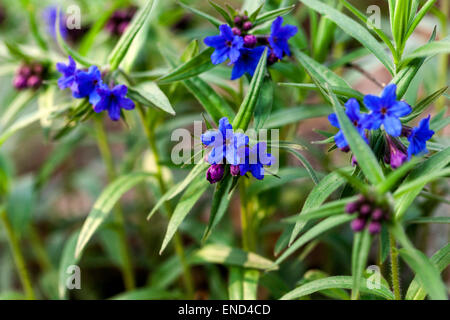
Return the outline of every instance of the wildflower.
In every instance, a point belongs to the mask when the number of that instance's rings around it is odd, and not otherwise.
[[[426,118],[421,120],[418,127],[412,129],[412,130],[408,137],[409,145],[407,152],[409,159],[413,155],[419,155],[417,154],[427,153],[428,151],[426,147],[426,142],[431,139],[435,132],[429,129],[430,115]]]
[[[387,150],[384,161],[388,164],[390,164],[393,169],[397,169],[399,167],[406,161],[408,157],[407,156],[406,147],[396,138],[394,138],[386,134]]]
[[[248,21],[247,21],[243,24],[243,30],[246,31],[250,31],[248,30],[252,29],[253,25],[252,22]]]
[[[115,36],[121,36],[125,31],[131,22],[138,8],[132,5],[131,7],[115,11],[109,19],[105,27],[107,31],[111,34]]]
[[[283,17],[277,17],[272,24],[271,29],[271,34],[268,40],[272,49],[272,52],[280,59],[282,59],[284,54],[290,56],[291,54],[288,42],[289,38],[293,37],[298,31],[297,26],[290,25],[282,26],[283,22]]]
[[[96,89],[98,88],[102,81],[101,79],[101,75],[100,71],[97,66],[92,66],[86,71],[80,71],[76,73],[75,81],[72,87],[72,93],[75,98],[82,98],[89,97],[90,103],[95,105],[99,98],[98,93]]]
[[[358,101],[353,98],[349,100],[345,103],[346,110],[346,114],[350,120],[354,125],[357,129],[360,135],[367,141],[367,137],[365,135],[365,130],[367,125],[366,120],[367,122],[367,115],[360,112],[360,107]],[[335,142],[338,148],[342,149],[346,149],[348,147],[348,143],[341,129],[334,137]],[[336,114],[332,114],[327,118],[333,126],[340,129],[340,125]]]
[[[211,56],[211,60],[213,64],[219,64],[225,62],[229,57],[231,63],[235,63],[239,59],[240,55],[240,50],[244,44],[244,40],[240,36],[234,35],[232,30],[229,25],[224,24],[219,27],[220,31],[220,35],[206,37],[203,42],[208,46],[215,48],[214,52]]]
[[[33,89],[38,89],[42,84],[45,74],[46,70],[45,70],[44,66],[39,63],[35,62],[36,63],[22,65],[18,70],[13,81],[13,84],[16,90]]]
[[[261,180],[264,178],[264,166],[271,166],[275,160],[273,156],[266,152],[267,144],[261,141],[251,148],[247,147],[239,150],[240,163],[239,167],[241,176],[245,176],[247,172],[250,172],[256,179]]]
[[[211,165],[207,171],[206,175],[206,179],[212,184],[219,182],[223,177],[225,169],[223,164],[213,164],[215,165]]]
[[[118,85],[111,89],[103,84],[97,87],[96,91],[98,95],[98,100],[94,106],[94,110],[97,114],[107,109],[110,119],[116,121],[120,119],[120,115],[121,109],[132,110],[135,106],[134,102],[130,99],[126,97],[127,92],[128,88],[124,85]]]
[[[240,54],[237,61],[236,61],[232,70],[231,80],[237,79],[247,73],[253,76],[260,59],[265,49],[264,45],[253,49],[243,48],[240,49]]]
[[[48,32],[55,40],[57,36],[56,27],[56,23],[58,12],[58,7],[54,6],[50,6],[43,10],[43,16],[45,23],[46,21],[47,27]],[[63,39],[66,39],[68,35],[68,31],[65,24],[65,17],[62,11],[60,11],[59,14],[59,31]]]
[[[370,120],[370,129],[379,129],[382,124],[386,132],[394,137],[400,136],[402,129],[402,125],[399,118],[408,115],[411,111],[411,107],[405,102],[401,101],[397,101],[396,91],[397,87],[395,84],[391,84],[384,89],[380,97],[371,95],[366,95],[364,98],[365,105],[372,111],[369,118]]]
[[[249,138],[241,133],[234,133],[232,126],[227,118],[225,116],[219,120],[219,130],[210,130],[201,135],[201,139],[203,144],[208,147],[212,148],[211,152],[209,153],[207,161],[211,164],[216,164],[223,163],[224,159],[226,159],[227,163],[235,165],[238,164],[238,158],[237,151],[241,148],[248,144]]]
[[[61,90],[71,87],[74,83],[77,70],[75,62],[71,56],[68,56],[69,62],[66,66],[64,63],[57,63],[56,66],[57,70],[63,75],[58,80],[58,85]]]
[[[380,205],[376,203],[371,199],[361,195],[356,201],[348,203],[346,207],[345,211],[350,214],[358,213],[356,218],[351,222],[351,227],[354,232],[361,232],[368,224],[368,229],[370,233],[374,235],[379,233],[382,227],[382,223],[388,220],[389,217],[388,212],[384,207],[384,205]]]
[[[244,46],[247,48],[253,48],[257,44],[257,40],[256,36],[252,35],[246,35],[244,38]]]

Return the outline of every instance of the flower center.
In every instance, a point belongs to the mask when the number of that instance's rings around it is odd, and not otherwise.
[[[386,107],[382,107],[380,111],[382,115],[386,115],[387,113],[387,108]]]
[[[233,46],[232,45],[232,42],[230,41],[226,41],[226,45],[229,47]]]

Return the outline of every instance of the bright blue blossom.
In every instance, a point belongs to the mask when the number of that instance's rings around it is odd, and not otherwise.
[[[231,80],[237,79],[241,77],[246,73],[247,73],[253,76],[262,55],[266,47],[264,46],[260,46],[252,49],[244,48],[240,48],[240,55],[238,60],[236,61],[232,70]]]
[[[401,101],[397,101],[396,91],[397,87],[395,84],[391,84],[384,89],[380,97],[371,95],[366,95],[364,98],[365,105],[372,111],[370,115],[370,129],[379,129],[382,124],[386,132],[392,136],[397,137],[401,135],[402,125],[399,118],[408,115],[412,110],[410,106],[405,102]]]
[[[50,6],[43,10],[43,16],[45,23],[46,21],[48,33],[55,39],[57,38],[56,27],[56,23],[58,11],[58,8],[55,6]],[[68,35],[68,31],[65,25],[65,19],[64,15],[62,11],[60,11],[59,20],[59,27],[60,33],[63,39],[66,39]]]
[[[291,54],[288,42],[289,39],[294,36],[298,31],[297,27],[292,25],[288,25],[282,26],[283,22],[283,17],[277,17],[272,24],[271,29],[271,34],[268,40],[272,49],[272,51],[278,59],[282,59],[284,54],[290,56]]]
[[[128,88],[124,85],[118,85],[111,89],[104,84],[97,86],[96,91],[99,97],[97,102],[94,106],[94,111],[97,113],[107,110],[111,120],[116,121],[120,119],[121,109],[130,110],[134,109],[135,105],[133,101],[126,97],[127,92]]]
[[[215,48],[214,52],[211,56],[211,60],[213,64],[219,64],[225,62],[228,58],[233,63],[237,61],[240,55],[240,49],[244,46],[244,41],[241,36],[234,35],[232,30],[229,25],[224,24],[219,27],[220,31],[220,35],[206,37],[203,42],[208,46]]]
[[[101,77],[101,73],[97,66],[92,66],[86,71],[79,71],[76,75],[75,79],[75,83],[72,89],[73,97],[78,98],[83,98],[88,97],[91,104],[95,105],[100,98],[98,94],[96,89],[100,86],[102,82]]]
[[[238,153],[240,158],[239,165],[240,173],[243,177],[249,171],[256,179],[261,180],[264,178],[264,173],[265,171],[264,166],[270,166],[274,163],[275,159],[271,154],[267,153],[267,144],[264,142],[259,142],[251,148],[247,147],[240,149]]]
[[[426,142],[431,139],[435,132],[430,130],[429,126],[430,116],[426,118],[421,120],[418,127],[413,128],[411,132],[408,137],[408,141],[410,142],[408,149],[408,156],[409,158],[413,155],[423,154],[428,152],[426,146]]]
[[[64,63],[57,63],[56,66],[57,70],[63,75],[58,80],[58,85],[61,90],[71,87],[74,85],[76,75],[77,71],[76,64],[72,57],[70,55],[69,58],[69,62],[66,66]]]
[[[345,105],[346,109],[346,114],[350,120],[354,125],[362,137],[367,141],[367,138],[365,134],[365,130],[367,129],[367,119],[368,115],[360,112],[360,105],[356,99],[352,98],[353,99],[349,99]],[[348,147],[348,143],[341,129],[335,136],[334,139],[336,144],[338,148],[343,149]],[[340,125],[336,114],[331,114],[328,118],[331,124],[336,127],[340,129]]]
[[[241,133],[234,133],[232,126],[227,118],[224,117],[219,120],[219,126],[218,130],[210,130],[201,135],[201,140],[204,145],[211,148],[211,151],[208,156],[207,161],[212,165],[224,163],[224,158],[228,164],[237,165],[239,161],[237,151],[249,143],[249,138]]]

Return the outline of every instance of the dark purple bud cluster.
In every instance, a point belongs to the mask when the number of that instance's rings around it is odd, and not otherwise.
[[[132,6],[127,8],[115,11],[108,21],[106,25],[106,30],[113,35],[117,36],[121,36],[129,25],[137,10],[138,7]]]
[[[29,64],[23,64],[18,70],[13,81],[14,87],[18,90],[33,89],[37,89],[41,86],[46,72],[46,68],[41,64],[36,62]]]
[[[381,231],[382,223],[389,219],[389,210],[385,206],[381,206],[377,204],[371,199],[362,195],[361,195],[357,201],[348,203],[346,207],[346,212],[350,214],[358,213],[358,217],[352,221],[351,226],[353,231],[358,232],[362,231],[368,225],[368,229],[371,234],[377,234]]]
[[[222,164],[213,164],[215,165],[211,165],[207,171],[206,175],[206,179],[212,184],[219,182],[223,178],[225,169],[225,166]]]
[[[250,31],[253,27],[253,23],[250,21],[248,16],[244,15],[236,15],[234,19],[234,26],[232,29],[234,35],[240,36],[244,36],[244,46],[249,48],[253,48],[256,44],[256,38],[255,36],[255,41],[253,44],[253,40],[247,43],[245,42],[245,38],[248,31]]]

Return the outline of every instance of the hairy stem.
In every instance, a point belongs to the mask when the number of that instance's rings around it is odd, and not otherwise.
[[[123,261],[122,274],[126,290],[131,290],[135,288],[135,281],[131,262],[131,258],[126,240],[125,223],[122,209],[119,203],[114,208],[115,218],[118,228],[117,230],[119,238],[119,249]],[[116,172],[112,155],[107,139],[107,137],[101,117],[97,117],[95,120],[95,129],[98,147],[106,167],[109,182],[115,181],[116,176]]]
[[[156,167],[156,176],[160,191],[163,194],[167,192],[167,188],[163,178],[161,166],[159,162],[159,154],[157,149],[154,135],[151,129],[147,123],[145,110],[143,108],[140,104],[136,104],[147,138],[150,148],[153,154]],[[185,252],[180,234],[177,231],[174,236],[174,245],[175,251],[182,265],[183,271],[183,278],[186,291],[187,294],[190,299],[194,298],[194,285],[190,267],[186,259]],[[173,209],[169,201],[166,201],[164,204],[165,209],[169,216],[170,219],[173,213]]]
[[[394,294],[395,300],[401,300],[400,281],[399,276],[399,272],[398,251],[396,245],[396,241],[393,235],[390,233],[389,237],[390,241],[390,245],[391,267],[391,278]]]
[[[16,266],[22,285],[24,289],[25,295],[28,300],[34,300],[35,296],[34,292],[23,254],[21,250],[19,242],[8,219],[6,211],[3,208],[0,214],[0,218],[3,223],[13,256]]]

